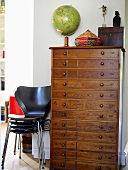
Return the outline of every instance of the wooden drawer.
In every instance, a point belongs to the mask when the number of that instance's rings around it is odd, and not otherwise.
[[[119,54],[119,49],[85,49],[87,50],[83,49],[54,49],[53,52],[53,58],[66,58],[64,57],[69,58],[89,58],[89,59],[91,58],[96,59],[94,58],[104,59],[102,58],[106,59],[104,58],[109,59],[118,58]]]
[[[118,103],[114,101],[92,101],[82,100],[64,99],[66,100],[62,99],[53,99],[52,102],[53,110],[72,109],[81,110],[85,110],[86,107],[86,110],[92,110],[107,111],[111,111],[118,110]]]
[[[70,140],[65,141],[67,140],[61,140],[56,139],[52,140],[52,148],[60,149],[58,148],[62,149],[66,149],[75,150],[77,149],[77,141],[76,141],[71,140],[73,141]]]
[[[112,81],[106,80],[108,81],[102,80],[96,80],[94,81],[92,80],[93,81],[89,80],[91,81],[87,80],[81,80],[75,79],[77,80],[73,79],[75,80],[71,79],[69,80],[65,79],[61,80],[63,79],[59,80],[61,79],[57,80],[59,79],[53,79],[52,89],[56,90],[60,89],[64,90],[62,89],[79,89],[94,90],[117,90],[119,88],[119,84],[117,80],[110,80]]]
[[[52,156],[51,154],[52,159],[60,158],[61,159],[77,159],[77,151],[75,150],[76,151],[72,150],[60,149],[54,149],[52,152]]]
[[[116,165],[112,164],[103,164],[88,162],[90,163],[86,162],[82,161],[84,162],[77,162],[77,168],[75,169],[80,170],[116,170]]]
[[[116,122],[95,122],[81,121],[77,121],[77,129],[78,131],[89,132],[109,132],[109,133],[113,132],[117,132],[118,127]]]
[[[87,59],[89,60],[81,59],[70,59],[64,58],[66,59],[54,59],[53,62],[53,68],[82,68],[86,69],[84,68],[89,69],[103,69],[101,70],[108,69],[118,69],[119,67],[119,62],[116,58],[115,60],[110,59],[112,60],[108,59],[107,60],[105,59]]]
[[[65,140],[68,139],[66,140],[72,139],[70,140],[85,141],[87,142],[94,141],[97,143],[99,142],[104,143],[112,143],[110,144],[115,143],[116,145],[117,141],[117,137],[118,137],[117,133],[109,133],[97,132],[99,133],[95,132],[83,132],[77,131],[61,130],[54,130],[53,128],[52,133],[52,138],[55,139],[61,140]]]
[[[61,98],[61,99],[65,98],[78,99],[93,100],[113,100],[117,101],[118,99],[118,91],[94,91],[78,90],[53,90],[52,93],[52,98]]]
[[[106,152],[111,153],[116,153],[117,151],[117,145],[115,144],[101,143],[96,143],[95,141],[85,142],[78,141],[77,144],[77,150],[81,151],[85,150],[86,151],[98,152],[102,153]]]
[[[119,75],[119,74],[118,70],[86,70],[82,69],[84,70],[70,69],[54,69],[52,73],[53,73],[53,78],[79,78],[94,79],[118,79]]]
[[[59,130],[59,129],[62,130],[76,130],[77,128],[77,121],[75,120],[53,120],[52,123],[52,130],[56,130],[54,129]]]
[[[65,170],[63,169],[68,170],[79,170],[77,169],[76,168],[76,162],[72,160],[58,159],[51,159],[50,162],[50,168],[51,166],[50,170]]]
[[[77,130],[83,132],[81,131],[86,132],[90,132],[88,131],[93,132],[116,132],[117,128],[117,123],[115,122],[92,122],[81,120],[82,121],[78,120],[77,121],[75,120],[56,120],[52,121],[52,130]]]
[[[64,140],[68,139],[77,140],[78,132],[76,131],[69,131],[65,130],[67,131],[63,130],[54,130],[53,128],[52,133],[52,138],[55,139],[60,139]]]
[[[85,120],[96,121],[113,121],[117,122],[118,120],[119,115],[118,110],[110,111],[112,112],[108,111],[104,112],[105,111],[91,111],[85,110],[81,111],[77,110],[79,111],[73,110],[61,110],[63,111],[57,110],[59,111],[52,111],[52,120],[61,119],[74,119],[83,120],[87,119]]]

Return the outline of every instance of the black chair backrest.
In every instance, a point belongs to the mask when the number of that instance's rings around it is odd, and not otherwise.
[[[47,117],[48,114],[50,110],[51,94],[51,86],[37,87],[20,86],[19,86],[16,91],[15,93],[15,97],[19,105],[23,111],[25,115],[25,117]]]

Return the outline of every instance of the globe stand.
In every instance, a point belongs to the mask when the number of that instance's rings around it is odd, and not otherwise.
[[[69,38],[66,36],[64,39],[64,47],[68,47],[69,46],[68,43]]]

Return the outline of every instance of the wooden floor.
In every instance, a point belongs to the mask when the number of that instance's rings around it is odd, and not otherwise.
[[[15,134],[14,133],[10,133],[8,145],[6,156],[4,170],[38,170],[39,168],[38,159],[36,159],[32,158],[32,154],[27,154],[22,152],[21,157],[21,159],[19,159],[19,153],[18,148],[15,156],[13,153],[14,143]],[[5,135],[7,124],[2,122],[1,125],[1,151],[2,153],[5,137]],[[46,167],[45,165],[44,170],[49,170],[49,160],[46,160]]]

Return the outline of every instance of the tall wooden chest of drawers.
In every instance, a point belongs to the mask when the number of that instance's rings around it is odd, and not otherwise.
[[[101,46],[95,47],[91,47],[50,47],[52,53],[51,84],[52,91],[51,94],[51,120],[50,143],[50,169],[53,170],[118,170],[118,150],[119,140],[118,142],[119,134],[119,119],[120,85],[120,69],[121,47],[112,47]]]

